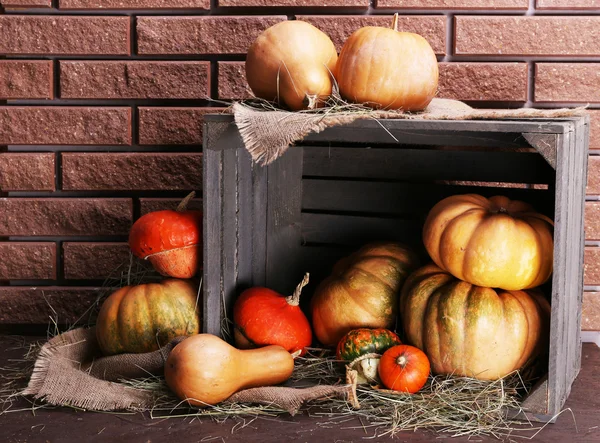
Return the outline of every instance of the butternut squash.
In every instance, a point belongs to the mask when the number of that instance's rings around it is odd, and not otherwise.
[[[240,390],[253,387],[274,385],[285,382],[291,376],[294,366],[294,360],[291,354],[281,346],[274,345],[248,350],[238,350],[221,339],[211,334],[198,334],[185,339],[172,350],[165,364],[164,372],[167,384],[178,397],[192,405],[199,406],[216,405]]]

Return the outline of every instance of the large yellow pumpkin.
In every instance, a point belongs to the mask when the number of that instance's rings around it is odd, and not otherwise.
[[[437,203],[428,214],[423,231],[423,241],[430,256],[437,265],[460,279],[479,286],[516,290],[533,288],[546,282],[552,273],[553,263],[553,223],[551,219],[536,212],[529,204],[499,196],[488,198],[475,194],[454,195]]]
[[[436,55],[427,40],[418,34],[407,32],[398,32],[397,26],[398,18],[396,13],[392,28],[368,26],[355,31],[346,41],[340,53],[336,69],[336,77],[342,97],[353,102],[365,104],[375,108],[394,109],[402,109],[408,111],[421,111],[431,102],[437,92],[439,73]]]
[[[336,263],[330,276],[320,283],[315,292],[311,301],[312,320],[315,336],[323,345],[331,347],[336,346],[342,337],[351,330],[359,328],[392,328],[395,324],[398,299],[401,287],[407,277],[417,266],[416,254],[405,246],[394,243],[372,243]]]
[[[404,285],[400,299],[400,317],[407,342],[423,350],[430,360],[433,373],[473,377],[486,380],[494,380],[522,367],[531,359],[546,352],[549,335],[550,305],[539,291],[503,291],[474,285],[458,280],[432,263],[412,273]]]
[[[292,110],[311,109],[316,107],[331,95],[337,58],[337,52],[333,43],[327,35],[314,26],[304,21],[295,20],[282,22],[272,26],[259,35],[248,51],[245,67],[248,84],[256,96],[271,101],[282,102]]]
[[[124,287],[111,294],[103,303],[97,318],[96,329],[97,340],[103,353],[109,355],[124,353],[142,353],[156,350],[177,336],[198,334],[200,330],[199,310],[197,300],[198,285],[189,280],[168,279],[158,283],[153,283]]]

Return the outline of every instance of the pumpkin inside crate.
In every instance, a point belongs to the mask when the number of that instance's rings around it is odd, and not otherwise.
[[[531,420],[548,420],[560,411],[580,367],[580,326],[583,244],[583,210],[587,164],[587,119],[579,118],[543,122],[534,120],[478,121],[452,121],[364,120],[311,135],[269,166],[254,165],[244,148],[230,116],[209,116],[205,127],[204,198],[207,242],[204,253],[204,298],[205,326],[208,332],[220,333],[224,313],[230,313],[236,296],[245,288],[259,285],[290,294],[299,277],[309,271],[312,284],[306,288],[302,305],[309,313],[310,298],[318,283],[328,276],[336,262],[367,243],[377,241],[396,241],[408,245],[420,255],[423,263],[430,261],[423,246],[422,229],[429,210],[443,198],[458,194],[475,193],[488,197],[499,195],[529,203],[539,212],[554,220],[554,274],[541,288],[552,304],[549,361],[544,367],[546,373],[522,404]]]

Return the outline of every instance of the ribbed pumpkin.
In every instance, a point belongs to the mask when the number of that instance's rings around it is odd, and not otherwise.
[[[359,328],[392,328],[395,322],[398,296],[403,283],[409,274],[417,265],[417,256],[408,247],[395,243],[372,243],[336,263],[330,276],[320,283],[311,300],[312,319],[315,336],[323,345],[331,347],[336,346],[342,337],[351,330]]]
[[[392,28],[368,26],[355,31],[346,41],[340,53],[336,68],[336,77],[341,95],[348,100],[368,105],[375,108],[400,109],[411,111],[423,110],[431,101],[437,92],[439,72],[436,55],[427,40],[418,34],[407,32],[398,32],[398,14],[395,14]]]
[[[547,281],[552,272],[553,264],[553,223],[551,219],[536,212],[531,205],[502,196],[488,198],[475,194],[454,195],[437,203],[431,210],[424,225],[423,240],[429,255],[436,264],[460,279],[479,286],[518,290],[537,287]]]
[[[124,287],[111,294],[103,303],[97,318],[96,331],[97,340],[103,353],[109,355],[124,353],[142,353],[157,350],[176,336],[197,334],[200,330],[199,311],[197,305],[197,293],[198,285],[188,280],[168,279],[158,283],[153,283]]]
[[[433,264],[429,264],[413,273],[404,284],[400,300],[400,315],[407,342],[424,351],[429,358],[433,374],[452,374],[488,380],[494,380],[522,367],[531,359],[546,352],[549,335],[549,324],[550,306],[541,293],[536,291],[504,291],[472,285],[457,279]]]
[[[311,24],[298,20],[280,22],[270,27],[259,35],[248,50],[245,67],[248,84],[256,96],[271,101],[282,102],[292,110],[311,109],[316,107],[330,96],[334,80],[334,73],[337,60],[337,52],[333,43],[327,35]]]

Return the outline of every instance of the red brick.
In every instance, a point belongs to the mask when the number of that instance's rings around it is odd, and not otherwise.
[[[590,202],[585,203],[585,234],[586,240],[593,240],[600,241],[600,202]]]
[[[600,150],[600,110],[590,110],[588,112],[590,116],[590,131],[589,150]]]
[[[101,288],[75,287],[0,287],[0,324],[8,325],[25,324],[33,324],[48,325],[51,321],[61,325],[71,324],[78,320],[85,322],[97,299],[102,292]]]
[[[0,6],[8,9],[11,8],[48,8],[52,7],[52,0],[0,0]]]
[[[591,286],[596,286],[600,285],[600,247],[585,247],[584,270],[584,284]]]
[[[551,9],[556,10],[567,9],[585,9],[596,10],[600,8],[600,0],[536,0],[536,9]]]
[[[218,62],[218,98],[223,99],[244,99],[253,97],[253,93],[247,83],[245,72],[245,62]]]
[[[124,269],[126,264],[128,264],[130,259],[130,250],[127,243],[103,243],[65,242],[63,246],[64,274],[66,279],[90,279],[103,280],[109,277],[115,277],[118,273],[119,269]]]
[[[589,157],[588,164],[588,171],[587,194],[590,195],[600,195],[600,156],[595,156],[593,155]]]
[[[56,243],[6,242],[0,242],[0,280],[19,280],[56,279]]]
[[[62,190],[93,190],[97,191],[114,190],[202,190],[202,153],[62,153]]]
[[[286,16],[271,16],[267,17],[255,16],[220,16],[176,17],[151,17],[147,16],[137,18],[138,53],[146,55],[151,54],[244,54],[258,35],[267,28],[286,19]]]
[[[51,61],[0,60],[0,99],[53,99],[53,73]]]
[[[369,8],[370,0],[218,0],[219,7],[328,7],[345,8],[349,7],[356,8]]]
[[[61,61],[60,66],[60,89],[62,98],[89,99],[121,99],[128,98],[151,99],[207,99],[210,95],[209,78],[210,62],[187,61],[168,62],[122,61]]]
[[[600,331],[600,292],[584,292],[583,297],[581,325],[581,329],[585,331]]]
[[[123,9],[210,9],[210,0],[59,0],[59,9],[83,9],[87,10],[100,9],[112,9],[116,10]]]
[[[511,10],[524,10],[528,9],[528,0],[437,0],[375,0],[377,8],[394,8],[417,9],[423,10],[426,9],[444,9],[457,10],[480,9],[488,9],[492,10],[496,9]]]
[[[348,37],[355,31],[364,26],[373,26],[390,27],[392,23],[392,16],[297,16],[297,20],[303,20],[309,22],[329,35],[339,51]],[[411,32],[419,34],[426,38],[436,53],[441,55],[446,53],[446,17],[441,15],[437,16],[399,16],[399,31]]]
[[[140,198],[140,209],[141,215],[151,212],[159,211],[164,210],[175,210],[181,201],[183,199],[175,199],[153,198]],[[187,209],[198,210],[202,210],[202,198],[194,198],[187,204]]]
[[[574,56],[589,56],[600,55],[600,17],[554,16],[541,17],[507,16],[496,17],[488,16],[456,16],[455,21],[455,53],[459,55],[497,55]]]
[[[0,17],[0,54],[19,55],[17,54],[90,55],[129,55],[130,49],[130,17],[106,17],[64,16],[6,15]]]
[[[144,145],[187,145],[202,144],[202,128],[204,115],[210,113],[220,113],[224,111],[224,108],[187,108],[175,107],[171,108],[163,107],[141,107],[139,110],[139,144]]]
[[[583,103],[600,102],[600,63],[537,63],[535,69],[535,101],[540,102],[579,102]],[[600,31],[598,37],[600,40]],[[600,28],[600,21],[598,25]]]
[[[64,236],[127,235],[132,221],[132,203],[130,199],[122,198],[115,199],[87,198],[0,198],[0,236]]]
[[[0,191],[4,192],[13,191],[55,191],[55,165],[54,154],[50,153],[9,153],[5,152],[0,155]]]
[[[0,145],[131,145],[131,109],[127,107],[16,107],[0,107]]]
[[[438,97],[468,101],[527,101],[528,69],[526,63],[440,63],[440,79]]]

